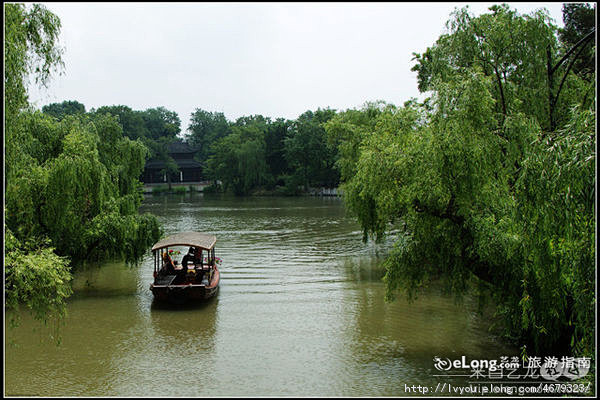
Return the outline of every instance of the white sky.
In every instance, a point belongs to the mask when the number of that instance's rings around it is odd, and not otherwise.
[[[246,115],[259,114],[268,117],[294,119],[307,110],[330,107],[339,110],[359,107],[367,101],[382,100],[398,105],[412,97],[419,97],[415,72],[411,72],[413,52],[421,53],[443,33],[451,11],[468,4],[473,14],[480,15],[493,3],[373,3],[69,3],[42,3],[61,19],[60,44],[65,47],[63,75],[53,77],[47,89],[30,89],[30,101],[39,108],[49,103],[76,100],[84,104],[87,110],[105,105],[126,105],[136,110],[162,106],[179,114],[183,134],[187,129],[190,115],[196,108],[221,112],[230,120]],[[562,3],[518,3],[507,3],[523,15],[544,6],[557,25],[562,26]]]

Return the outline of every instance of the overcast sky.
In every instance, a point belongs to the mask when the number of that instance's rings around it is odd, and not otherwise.
[[[221,112],[231,121],[243,115],[261,114],[268,117],[294,119],[307,110],[330,107],[339,110],[359,107],[367,101],[382,100],[398,105],[412,97],[419,97],[415,72],[411,72],[413,52],[421,53],[445,31],[445,24],[454,8],[468,5],[475,16],[485,12],[492,3],[354,3],[70,3],[42,3],[61,19],[60,43],[64,48],[65,74],[53,78],[46,90],[30,89],[30,101],[39,108],[48,103],[76,100],[84,104],[87,110],[105,105],[126,105],[135,110],[161,106],[178,113],[182,123],[182,134],[187,130],[191,113],[197,108]],[[561,3],[518,3],[507,3],[522,14],[545,7],[556,24],[562,27]]]

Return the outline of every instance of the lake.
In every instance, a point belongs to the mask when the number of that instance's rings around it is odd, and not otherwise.
[[[339,198],[302,197],[294,198],[266,197],[242,198],[187,194],[146,196],[141,211],[156,214],[167,233],[195,230],[217,235],[216,255],[222,259],[220,293],[205,304],[176,307],[155,304],[149,286],[152,280],[152,259],[150,249],[138,266],[129,267],[119,261],[85,268],[74,276],[75,295],[69,300],[66,323],[59,327],[59,346],[48,335],[56,331],[54,325],[43,326],[24,313],[19,328],[6,328],[5,359],[5,395],[32,396],[405,396],[405,385],[436,385],[441,382],[467,383],[468,377],[442,377],[434,365],[433,357],[489,359],[503,355],[514,356],[520,353],[489,334],[489,321],[477,314],[474,300],[467,297],[460,305],[433,287],[410,304],[401,294],[395,302],[385,303],[382,263],[394,240],[379,244],[363,243],[360,227],[346,212]]]

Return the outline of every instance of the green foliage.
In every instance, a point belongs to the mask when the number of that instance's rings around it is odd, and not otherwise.
[[[523,171],[517,183],[517,220],[522,228],[522,250],[525,257],[523,265],[523,291],[528,294],[521,301],[522,323],[543,346],[561,340],[584,354],[594,353],[595,297],[594,283],[595,279],[595,150],[596,126],[595,111],[575,108],[567,125],[543,141],[536,142],[523,165]]]
[[[177,194],[186,194],[184,193],[188,192],[189,188],[184,186],[178,186],[173,188],[173,192]]]
[[[61,103],[53,103],[42,107],[42,112],[43,112],[56,118],[61,121],[65,116],[69,115],[78,114],[85,114],[85,107],[83,104],[76,101],[64,101]]]
[[[221,186],[216,182],[218,181],[213,181],[211,185],[207,186],[206,186],[202,189],[202,193],[205,194],[213,194],[221,192]]]
[[[62,66],[62,49],[58,46],[59,18],[40,5],[4,4],[5,24],[4,58],[5,154],[5,169],[6,203],[4,277],[6,310],[14,310],[23,304],[37,319],[45,321],[54,317],[61,318],[65,313],[65,300],[70,294],[68,259],[56,255],[48,240],[38,235],[40,228],[35,225],[18,227],[21,233],[29,234],[24,242],[15,237],[8,221],[8,207],[11,200],[9,190],[13,190],[19,196],[32,195],[31,199],[23,197],[16,211],[22,219],[37,220],[36,209],[29,207],[42,199],[42,195],[30,189],[39,186],[46,176],[46,171],[39,167],[39,162],[61,151],[60,137],[49,120],[44,120],[40,125],[40,135],[36,137],[29,132],[28,125],[33,121],[21,113],[28,105],[28,81],[33,76],[37,84],[46,85],[51,73]],[[30,168],[32,173],[27,177],[20,173],[25,168]],[[13,323],[18,323],[18,314],[14,314]]]
[[[107,114],[116,117],[118,122],[122,129],[122,134],[132,140],[140,140],[148,148],[150,157],[159,160],[168,161],[173,159],[167,154],[169,144],[176,140],[180,130],[180,120],[176,112],[167,110],[163,107],[150,108],[143,111],[133,110],[129,107],[123,105],[101,106],[96,110],[92,110],[91,114],[99,115],[103,115]]]
[[[285,158],[285,139],[292,122],[281,118],[280,118],[275,121],[267,125],[267,129],[265,135],[265,161],[267,165],[268,172],[268,176],[272,178],[271,183],[275,184],[284,180],[283,176],[284,176],[292,171]]]
[[[209,174],[214,178],[222,181],[225,190],[230,188],[238,195],[249,194],[252,189],[264,183],[266,179],[267,169],[265,159],[265,142],[266,120],[261,116],[240,118],[232,128],[232,133],[216,142],[213,148],[215,153],[208,161]]]
[[[44,142],[33,140],[36,158],[8,175],[6,207],[6,222],[20,240],[40,236],[48,236],[59,255],[67,255],[75,260],[80,260],[120,255],[129,257],[131,253],[127,249],[132,247],[132,243],[149,244],[157,238],[157,234],[145,238],[133,228],[148,221],[137,221],[137,210],[141,202],[140,184],[138,180],[147,156],[147,149],[141,142],[122,137],[121,128],[113,117],[102,115],[87,117],[68,117],[61,121],[52,121],[42,113],[23,113],[27,129],[32,138],[44,138]],[[114,229],[117,224],[126,225],[130,236],[125,235],[110,237],[111,246],[99,242],[103,236],[94,232]],[[46,142],[50,148],[43,148]]]
[[[209,157],[214,154],[213,145],[220,139],[230,134],[231,130],[230,126],[223,113],[215,112],[209,112],[198,108],[192,113],[187,135],[186,140],[193,148],[197,149],[196,159],[200,162],[205,164]]]
[[[124,135],[133,140],[140,139],[149,137],[148,130],[145,124],[145,122],[142,116],[145,112],[141,111],[136,111],[125,105],[114,105],[112,106],[103,106],[98,108],[94,113],[101,114],[109,114],[118,118],[119,124],[121,125]]]
[[[172,175],[179,173],[179,168],[173,157],[168,152],[169,147],[176,139],[175,137],[163,136],[156,140],[150,139],[146,139],[145,142],[148,146],[153,160],[159,160],[164,162],[164,168],[159,172],[167,177],[168,189],[171,190],[172,184]]]
[[[151,108],[144,111],[141,115],[147,130],[147,137],[154,140],[157,140],[162,137],[167,137],[174,138],[179,134],[181,122],[176,112],[170,111],[163,107],[159,107],[155,108]]]
[[[19,111],[28,106],[27,88],[29,79],[33,76],[36,84],[46,85],[52,72],[59,70],[63,66],[62,57],[63,50],[58,44],[58,37],[61,25],[58,17],[46,9],[43,5],[35,4],[28,6],[21,4],[7,4],[4,7],[5,22],[4,63],[5,124],[7,128],[7,139]]]
[[[326,137],[328,145],[337,149],[339,156],[336,162],[336,168],[339,170],[342,180],[348,180],[356,174],[356,166],[359,156],[359,146],[363,139],[371,132],[375,129],[377,118],[382,112],[392,112],[396,107],[381,101],[371,103],[367,102],[361,110],[349,109],[338,113],[323,125],[327,135]]]
[[[61,49],[57,45],[60,20],[41,5],[5,4],[5,87],[6,124],[5,205],[5,289],[7,310],[13,310],[24,304],[38,320],[65,316],[65,299],[70,295],[70,262],[119,256],[131,261],[138,259],[161,234],[157,219],[153,216],[136,214],[142,198],[139,178],[148,154],[147,147],[140,141],[133,141],[123,136],[122,128],[114,117],[106,114],[86,113],[81,103],[71,101],[46,106],[43,112],[28,110],[27,82],[32,74],[38,84],[45,84],[54,70],[61,65]],[[169,134],[178,133],[178,126],[167,126]],[[170,121],[171,125],[177,125],[177,121]]]
[[[566,78],[553,122],[550,113],[549,92],[555,99],[560,88],[549,86],[547,61],[560,59],[561,49],[555,36],[556,30],[543,10],[524,17],[504,5],[491,7],[491,12],[474,18],[464,9],[455,11],[448,25],[449,31],[424,53],[415,57],[420,89],[432,95],[422,105],[412,101],[399,108],[378,103],[340,113],[325,124],[329,142],[337,147],[345,202],[362,226],[365,238],[381,239],[390,230],[398,231],[395,247],[385,262],[387,298],[392,299],[400,288],[412,299],[427,282],[441,279],[446,290],[459,296],[475,288],[480,296],[490,295],[495,301],[498,315],[504,318],[506,335],[540,354],[577,354],[589,356],[594,350],[595,197],[595,101],[585,100],[588,84],[572,72]],[[557,71],[569,72],[559,64]]]
[[[70,285],[71,277],[68,266],[69,262],[67,258],[56,255],[48,240],[31,241],[25,245],[15,238],[10,229],[5,229],[5,306],[7,310],[15,310],[22,306],[26,307],[36,319],[46,322],[49,318],[62,318],[66,312],[66,299],[73,292]],[[18,323],[19,318],[18,313],[13,313],[13,324]]]
[[[238,195],[245,195],[258,191],[276,192],[286,195],[296,195],[312,186],[338,187],[339,174],[335,166],[337,155],[335,144],[329,142],[323,125],[335,115],[335,111],[331,109],[308,111],[300,116],[297,120],[291,121],[280,118],[275,121],[259,115],[241,117],[229,125],[228,131],[224,127],[224,117],[218,113],[208,113],[198,109],[193,115],[192,134],[187,138],[194,143],[203,142],[198,146],[210,149],[207,164],[207,176],[213,180],[222,182],[224,190],[231,190]]]
[[[312,185],[334,187],[339,179],[333,167],[335,163],[336,149],[327,145],[326,133],[323,125],[335,115],[335,110],[327,109],[323,110],[319,109],[315,112],[308,111],[301,115],[291,125],[284,143],[284,156],[294,174],[298,175],[306,190]]]
[[[152,189],[152,193],[155,194],[159,194],[164,193],[169,191],[169,187],[166,185],[163,185],[159,186],[154,186]]]
[[[301,193],[301,189],[303,182],[301,174],[294,174],[290,175],[284,174],[279,178],[283,181],[284,185],[278,189],[277,193],[286,196],[296,196]]]
[[[122,129],[121,134],[139,143],[141,152],[142,143],[148,152],[148,158],[154,161],[162,161],[165,165],[161,172],[162,174],[166,174],[168,180],[169,190],[171,186],[171,176],[179,172],[178,166],[168,152],[170,145],[178,139],[177,135],[180,131],[180,120],[176,113],[168,110],[163,107],[151,108],[144,111],[136,111],[127,106],[121,105],[114,105],[101,107],[91,113],[98,119],[103,116],[108,115],[116,117],[118,122]],[[140,158],[133,156],[136,160]]]
[[[88,229],[84,232],[86,245],[88,243],[87,259],[104,259],[110,257],[118,257],[123,258],[128,262],[135,262],[147,252],[148,248],[160,238],[162,231],[155,217],[151,214],[135,215],[123,215],[118,212],[118,207],[107,207],[107,212],[95,216]]]
[[[475,18],[470,15],[467,7],[456,10],[447,25],[449,33],[442,35],[435,44],[422,55],[414,53],[417,63],[412,69],[418,73],[419,90],[424,91],[431,90],[436,80],[447,82],[459,78],[464,69],[479,69],[486,77],[491,77],[494,83],[493,94],[496,101],[494,111],[505,116],[515,112],[523,112],[529,115],[534,115],[545,130],[550,130],[550,122],[548,118],[548,104],[539,100],[547,98],[546,52],[548,48],[555,52],[558,46],[555,35],[556,27],[550,24],[548,15],[543,11],[539,11],[530,16],[522,16],[505,5],[490,7],[491,12]]]
[[[582,39],[596,27],[596,4],[592,5],[585,3],[566,3],[562,5],[563,16],[563,20],[565,27],[559,30],[559,37],[564,47],[565,52],[576,45]],[[587,80],[593,79],[595,72],[595,44],[582,49],[582,54],[575,62],[573,66],[573,72],[578,75]]]

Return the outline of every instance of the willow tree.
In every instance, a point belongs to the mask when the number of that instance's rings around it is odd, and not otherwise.
[[[62,49],[58,44],[58,37],[60,30],[60,19],[41,5],[34,5],[28,8],[21,4],[4,4],[5,29],[4,57],[5,175],[6,188],[11,182],[11,174],[32,162],[33,157],[23,150],[24,146],[30,145],[28,132],[20,125],[20,114],[28,105],[28,80],[33,77],[38,84],[45,85],[51,74],[62,66]],[[5,223],[5,282],[6,308],[10,310],[24,303],[39,320],[53,315],[62,316],[65,310],[65,300],[70,294],[70,277],[67,260],[56,255],[46,242],[21,241],[14,236],[9,225]]]
[[[7,310],[24,305],[31,310],[36,318],[45,319],[53,315],[64,316],[65,300],[70,294],[71,262],[119,256],[131,260],[138,258],[152,242],[158,239],[161,232],[156,218],[150,215],[137,215],[141,199],[139,178],[147,155],[147,148],[140,142],[123,137],[122,129],[114,118],[109,116],[76,114],[59,120],[38,111],[32,111],[27,102],[27,80],[34,74],[42,84],[48,79],[50,73],[60,62],[60,50],[56,47],[60,24],[58,18],[43,7],[36,4],[28,8],[20,4],[5,4],[6,37],[5,45],[6,165],[5,229],[6,233],[5,282]]]
[[[388,300],[401,288],[411,297],[432,280],[442,280],[447,291],[460,295],[474,289],[482,298],[493,297],[498,315],[503,318],[504,335],[527,347],[530,354],[592,354],[594,325],[594,207],[594,108],[581,109],[581,92],[575,89],[587,84],[576,76],[566,78],[555,122],[558,129],[552,130],[548,100],[547,48],[554,52],[553,60],[560,58],[555,28],[544,11],[522,16],[504,5],[491,7],[491,12],[475,18],[465,9],[455,11],[445,34],[422,55],[416,55],[419,88],[431,95],[423,105],[412,103],[374,115],[371,121],[334,120],[325,126],[332,138],[347,135],[354,142],[340,147],[346,203],[361,223],[366,237],[381,237],[393,228],[401,232],[385,263]]]

